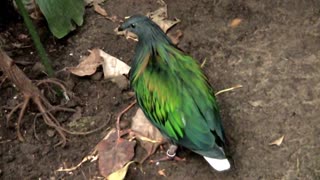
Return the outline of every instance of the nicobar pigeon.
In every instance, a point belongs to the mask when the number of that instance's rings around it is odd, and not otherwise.
[[[203,156],[206,161],[215,169],[219,171],[223,171],[230,168],[230,164],[224,152],[223,147],[225,143],[225,137],[217,103],[212,89],[198,63],[191,57],[175,46],[157,24],[145,16],[139,15],[134,15],[127,19],[120,26],[118,30],[132,32],[138,36],[138,41],[129,76],[131,86],[135,92],[137,102],[150,122],[159,129],[162,134],[173,144],[182,146],[190,150]]]

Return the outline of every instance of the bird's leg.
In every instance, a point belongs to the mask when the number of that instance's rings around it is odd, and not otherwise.
[[[169,158],[174,158],[176,156],[176,152],[178,148],[178,146],[176,145],[171,144],[169,148],[166,153]]]
[[[154,163],[162,161],[174,160],[179,161],[185,161],[185,158],[181,158],[177,156],[176,157],[176,152],[178,148],[178,146],[176,145],[171,144],[166,153],[166,157],[161,158],[157,160],[150,160],[150,163]]]

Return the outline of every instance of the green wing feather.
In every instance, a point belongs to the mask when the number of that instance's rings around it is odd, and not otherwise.
[[[131,84],[136,93],[138,103],[150,121],[154,125],[166,136],[173,142],[184,146],[203,155],[211,157],[224,157],[223,152],[217,148],[217,142],[224,142],[224,135],[217,104],[212,89],[208,83],[206,78],[197,62],[183,52],[169,44],[158,44],[153,52],[145,49],[140,49],[141,53],[137,55],[136,60],[139,61],[132,69],[131,75]]]

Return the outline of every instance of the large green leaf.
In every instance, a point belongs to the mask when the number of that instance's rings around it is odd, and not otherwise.
[[[84,6],[84,1],[82,0],[36,0],[37,3],[41,11],[44,15],[48,23],[50,30],[56,38],[61,38],[68,34],[68,33],[76,28],[76,23],[79,27],[83,24]]]

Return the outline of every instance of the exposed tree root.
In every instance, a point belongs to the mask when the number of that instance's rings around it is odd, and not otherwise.
[[[58,106],[53,106],[42,94],[40,90],[37,86],[44,84],[54,84],[62,89],[64,94],[65,98],[68,99],[66,88],[64,86],[59,80],[55,79],[48,79],[39,81],[35,86],[32,82],[24,73],[13,61],[5,52],[0,49],[0,68],[3,72],[6,77],[14,84],[15,84],[17,89],[20,90],[24,98],[23,102],[14,107],[7,115],[7,123],[9,122],[13,114],[20,108],[18,119],[16,124],[17,136],[20,141],[24,141],[23,135],[21,134],[21,130],[20,126],[28,105],[32,101],[36,106],[40,113],[35,117],[35,119],[40,115],[41,115],[45,123],[56,130],[62,139],[57,145],[65,145],[67,140],[65,134],[66,133],[70,134],[83,135],[89,134],[97,131],[101,129],[106,126],[101,126],[100,128],[87,132],[73,132],[66,129],[61,126],[59,122],[52,113],[53,112],[60,111],[75,112],[75,110],[70,108],[66,108]]]
[[[0,77],[0,87],[1,87],[3,83],[4,83],[7,78],[4,74],[3,76]]]

